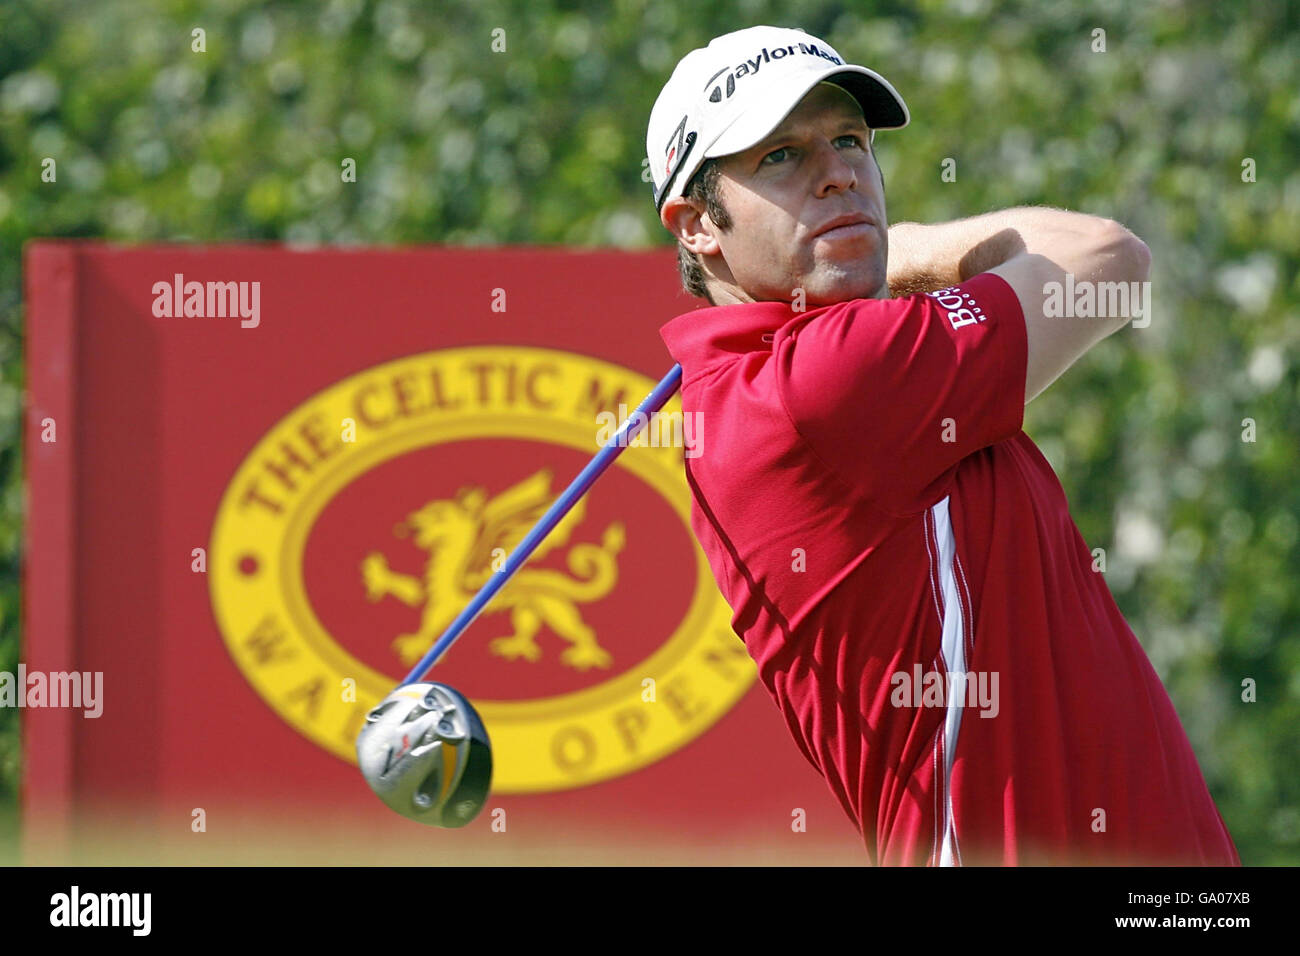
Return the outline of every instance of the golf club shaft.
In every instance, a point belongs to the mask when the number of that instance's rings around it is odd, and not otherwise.
[[[507,559],[503,568],[494,574],[401,683],[409,684],[420,680],[482,611],[495,594],[510,580],[537,547],[644,426],[648,423],[652,414],[660,409],[678,389],[682,373],[681,365],[675,365],[621,426],[618,431],[557,499]]]

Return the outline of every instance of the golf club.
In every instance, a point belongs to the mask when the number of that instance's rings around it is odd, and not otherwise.
[[[359,766],[368,784],[390,808],[414,821],[442,827],[463,827],[480,812],[486,800],[491,780],[491,746],[484,724],[466,697],[445,684],[422,681],[428,671],[448,650],[541,543],[680,386],[682,367],[675,364],[559,497],[469,603],[394,691],[368,713],[356,742]]]

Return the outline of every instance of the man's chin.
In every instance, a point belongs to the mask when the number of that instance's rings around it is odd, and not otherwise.
[[[849,301],[853,299],[872,298],[882,299],[889,297],[889,289],[884,279],[868,279],[857,278],[829,283],[824,286],[810,287],[806,294],[809,308]]]

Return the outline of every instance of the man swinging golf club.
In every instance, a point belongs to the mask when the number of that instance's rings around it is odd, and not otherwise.
[[[873,152],[874,130],[906,127],[908,110],[891,84],[803,31],[760,26],[721,36],[681,60],[653,106],[646,141],[660,221],[677,238],[683,285],[711,304],[667,322],[661,336],[682,370],[682,409],[705,416],[712,437],[706,454],[684,461],[693,496],[692,525],[758,671],[800,749],[859,828],[871,861],[883,864],[1239,864],[1239,859],[1169,697],[1110,593],[1068,511],[1061,484],[1022,426],[1024,408],[1089,348],[1127,323],[1131,315],[1055,318],[1043,314],[1050,283],[1140,283],[1148,279],[1149,253],[1143,242],[1115,221],[1051,208],[1016,208],[940,225],[887,225],[883,180]]]

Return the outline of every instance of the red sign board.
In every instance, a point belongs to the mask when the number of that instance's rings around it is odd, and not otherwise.
[[[24,814],[28,862],[171,860],[269,862],[310,844],[336,862],[377,862],[405,852],[434,853],[441,862],[578,862],[863,861],[854,827],[795,746],[761,686],[690,529],[682,443],[652,431],[626,450],[430,674],[470,697],[494,743],[494,787],[484,812],[462,831],[434,830],[396,816],[371,793],[356,768],[353,744],[363,713],[398,684],[600,446],[602,423],[635,407],[672,365],[657,329],[697,303],[678,290],[673,253],[580,252],[554,249],[293,250],[271,246],[118,246],[56,241],[27,247],[28,400],[25,443],[28,485],[24,669],[52,681],[24,715]],[[97,716],[52,692],[60,674],[101,682]]]

